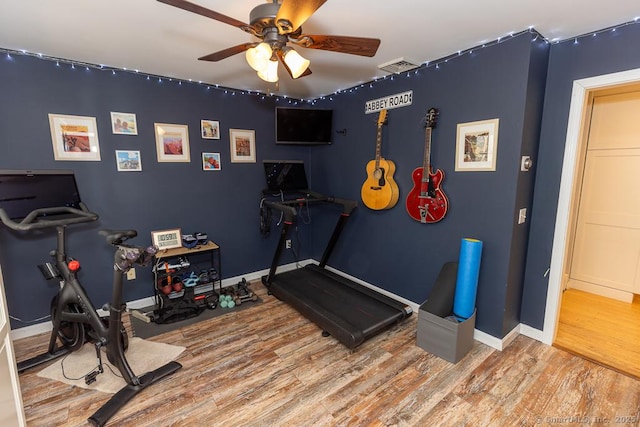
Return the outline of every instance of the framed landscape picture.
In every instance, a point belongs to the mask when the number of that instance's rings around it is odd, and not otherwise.
[[[230,129],[230,144],[231,162],[236,163],[256,163],[255,142],[255,131],[253,130]]]
[[[157,123],[154,123],[155,131],[157,154],[158,162],[190,162],[190,154],[188,132],[188,125]]]
[[[115,153],[116,157],[117,169],[119,171],[142,171],[141,160],[140,155],[140,151],[136,151],[116,150]]]
[[[54,160],[81,161],[100,161],[100,151],[97,131],[96,118],[94,117],[77,116],[53,114],[48,114],[54,155]]]

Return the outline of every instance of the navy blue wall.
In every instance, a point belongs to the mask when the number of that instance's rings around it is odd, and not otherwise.
[[[179,227],[188,232],[205,230],[222,248],[224,278],[263,269],[270,265],[277,233],[265,239],[258,231],[259,191],[264,185],[261,159],[301,159],[307,163],[311,187],[320,192],[359,200],[367,162],[374,157],[377,114],[364,114],[365,101],[413,89],[413,106],[389,110],[388,123],[383,129],[382,155],[396,163],[400,199],[394,210],[372,211],[362,205],[354,212],[329,265],[419,304],[427,298],[442,264],[457,259],[462,237],[475,237],[484,242],[477,302],[477,328],[499,338],[518,323],[529,225],[515,226],[518,209],[530,202],[534,174],[519,172],[520,156],[536,152],[548,47],[532,33],[525,33],[418,72],[362,86],[318,102],[316,106],[334,108],[334,129],[347,129],[346,135],[336,134],[332,146],[306,147],[276,146],[273,141],[275,100],[254,95],[225,93],[202,86],[150,79],[133,74],[89,71],[22,56],[0,62],[0,80],[4,88],[0,108],[0,140],[5,149],[0,161],[0,168],[65,168],[75,170],[85,202],[102,216],[99,224],[71,228],[69,254],[80,254],[85,267],[81,277],[95,303],[100,305],[109,298],[111,252],[96,233],[99,228],[136,228],[146,243],[151,230]],[[54,241],[51,233],[37,236],[17,235],[2,228],[0,251],[11,315],[30,320],[45,315],[55,287],[46,284],[34,266],[45,259]],[[442,187],[450,202],[449,214],[438,224],[423,225],[409,218],[403,203],[412,186],[411,172],[422,164],[424,144],[424,115],[431,106],[440,110],[437,128],[433,132],[432,165],[447,173]],[[54,162],[46,113],[97,116],[102,162]],[[453,172],[457,123],[500,118],[496,172]],[[192,160],[189,164],[156,162],[153,122],[189,124]],[[301,258],[320,258],[338,213],[330,207],[312,208],[309,227],[301,227]],[[257,164],[229,164],[228,128],[256,130]],[[110,134],[109,111],[136,112],[139,136]],[[141,149],[143,172],[116,173],[114,149]],[[151,295],[151,274],[141,270],[136,281],[127,283],[124,299],[131,300]],[[222,140],[199,139],[199,120],[208,118],[220,121]],[[202,172],[199,157],[202,151],[221,152],[223,161],[221,172]],[[289,252],[283,263],[294,260]]]
[[[637,53],[640,45],[640,25],[628,25],[616,29],[577,39],[577,43],[572,40],[552,45],[550,55],[542,125],[537,164],[537,171],[531,227],[531,238],[529,244],[522,304],[521,322],[542,330],[544,318],[548,284],[548,278],[545,274],[550,265],[552,245],[559,191],[573,81],[579,79],[633,69],[640,67],[640,57]]]
[[[382,156],[396,163],[395,179],[400,189],[400,200],[394,209],[381,211],[372,211],[361,205],[352,216],[330,265],[360,279],[420,304],[428,297],[437,274],[444,263],[458,260],[460,242],[463,237],[474,237],[484,242],[477,300],[477,328],[494,336],[501,337],[518,322],[529,224],[521,225],[515,233],[516,211],[516,201],[528,201],[532,198],[533,178],[531,173],[520,181],[520,155],[536,153],[546,71],[547,45],[540,41],[531,41],[537,36],[527,33],[493,46],[477,50],[407,77],[403,76],[343,93],[324,103],[334,109],[336,129],[347,128],[346,136],[337,135],[333,146],[312,148],[313,176],[322,176],[319,189],[359,201],[361,187],[366,178],[365,165],[375,154],[377,114],[364,114],[365,101],[413,89],[412,106],[388,110],[387,122],[382,131]],[[424,117],[431,106],[440,110],[437,126],[432,135],[432,166],[446,172],[443,188],[450,202],[449,212],[441,222],[425,225],[415,221],[407,214],[404,203],[407,194],[413,187],[411,175],[414,168],[421,167],[424,147]],[[457,123],[500,118],[496,172],[454,172],[454,161]],[[326,240],[336,218],[318,218],[314,226],[315,258],[321,255],[321,239]],[[510,263],[518,266],[510,273]]]
[[[71,169],[75,171],[81,195],[88,206],[100,215],[99,223],[69,227],[68,254],[79,259],[83,266],[80,277],[95,305],[100,306],[110,299],[112,250],[96,232],[102,228],[132,228],[139,231],[139,244],[150,244],[150,231],[180,227],[186,234],[201,230],[222,247],[222,276],[231,277],[263,269],[270,264],[277,234],[265,239],[260,233],[258,217],[261,190],[265,185],[261,161],[265,159],[308,159],[308,147],[276,146],[274,142],[274,121],[275,99],[210,89],[202,85],[172,82],[124,72],[116,73],[80,68],[25,56],[0,59],[0,80],[2,96],[0,100],[0,169]],[[55,234],[48,232],[33,234],[15,233],[0,227],[0,254],[11,315],[26,321],[48,315],[50,299],[56,291],[55,283],[46,283],[35,266],[50,259],[49,252],[55,245]],[[54,161],[47,113],[89,116],[96,117],[101,154],[101,162]],[[157,163],[153,122],[184,124],[189,126],[191,163]],[[256,132],[257,164],[230,164],[229,147],[229,128],[252,129]],[[136,280],[125,283],[124,300],[133,300],[153,294],[150,270],[138,268]],[[137,113],[138,136],[111,134],[110,111]],[[116,172],[115,149],[141,150],[142,172]],[[200,119],[220,120],[221,140],[200,139]],[[221,152],[222,171],[204,172],[201,166],[201,152]],[[301,258],[309,258],[311,244],[309,238],[302,246]],[[290,252],[282,262],[293,262]],[[13,327],[25,327],[25,323],[13,322]]]
[[[540,124],[541,120],[549,50],[546,43],[537,43],[531,52],[529,76],[524,113],[524,124],[522,138],[521,156],[529,156],[534,160],[537,153],[540,134]],[[512,230],[513,236],[509,263],[506,300],[502,336],[506,335],[510,331],[520,322],[520,311],[525,271],[525,264],[521,260],[526,260],[530,220],[523,224],[518,224],[514,221]],[[518,218],[520,208],[527,208],[527,217],[531,217],[535,174],[535,166],[527,172],[522,171],[518,174],[516,198],[514,209],[514,217]]]

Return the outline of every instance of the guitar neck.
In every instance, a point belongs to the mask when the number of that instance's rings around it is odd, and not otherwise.
[[[423,163],[423,167],[422,182],[428,182],[429,178],[430,170],[430,159],[431,141],[432,127],[427,127],[425,131],[425,146]]]
[[[375,158],[375,169],[379,169],[380,162],[381,156],[381,152],[382,130],[382,124],[378,124],[377,131],[376,145]]]

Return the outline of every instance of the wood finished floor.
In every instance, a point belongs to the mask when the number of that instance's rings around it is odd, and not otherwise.
[[[640,379],[640,300],[637,296],[631,304],[574,289],[568,289],[563,293],[556,338],[554,342],[555,346],[587,358],[591,360]]]
[[[608,419],[610,424],[638,425],[640,402],[640,382],[558,349],[520,335],[502,353],[476,341],[466,358],[454,365],[424,351],[415,345],[417,315],[366,342],[354,351],[350,351],[333,339],[321,337],[319,329],[285,304],[266,294],[262,286],[253,284],[253,288],[265,302],[248,310],[233,312],[151,339],[188,348],[178,359],[183,369],[145,390],[111,419],[108,425],[121,426],[515,426],[570,424],[570,421]],[[88,425],[86,419],[111,396],[36,377],[36,368],[20,376],[28,426],[65,426]],[[15,341],[18,361],[43,351],[49,337],[41,335]]]

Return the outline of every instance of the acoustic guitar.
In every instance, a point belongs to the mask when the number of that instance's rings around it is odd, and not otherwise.
[[[442,182],[444,179],[444,172],[439,168],[433,174],[430,162],[432,129],[436,127],[438,112],[436,108],[430,108],[426,117],[425,144],[423,163],[422,167],[414,169],[412,176],[414,186],[407,196],[406,201],[406,207],[407,211],[412,218],[423,223],[433,223],[438,222],[444,218],[448,210],[448,200],[441,187]]]
[[[390,209],[397,203],[399,196],[399,192],[398,187],[393,177],[396,167],[392,161],[384,159],[381,155],[382,128],[386,121],[387,110],[381,110],[377,122],[377,131],[375,159],[368,162],[366,168],[367,174],[367,178],[362,187],[361,192],[361,197],[365,205],[372,210],[379,210]]]

